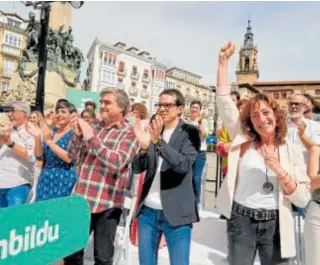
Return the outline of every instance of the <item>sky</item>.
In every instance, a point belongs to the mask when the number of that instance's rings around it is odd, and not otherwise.
[[[258,65],[260,73],[259,81],[298,80],[320,80],[320,2],[131,2],[106,2],[85,2],[81,9],[73,9],[73,28],[75,43],[83,52],[86,57],[89,48],[95,38],[110,44],[120,41],[148,52],[159,61],[169,67],[175,66],[202,76],[201,83],[208,85],[215,85],[218,53],[224,42],[233,41],[239,49],[243,43],[249,16],[250,17],[255,44],[258,48]],[[27,18],[29,12],[33,8],[25,7],[21,2],[0,2],[0,10],[11,12],[14,10],[19,14]],[[238,53],[235,53],[230,62],[229,79],[235,81],[235,71],[238,59]],[[83,73],[87,64],[83,64]]]

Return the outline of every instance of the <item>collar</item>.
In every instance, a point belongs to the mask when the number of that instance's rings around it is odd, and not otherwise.
[[[18,132],[26,128],[25,127],[26,124],[23,124],[17,127],[13,127],[13,131],[17,131]]]
[[[126,123],[126,120],[125,119],[121,121],[118,121],[107,126],[106,125],[104,121],[102,121],[100,122],[101,126],[105,128],[106,129],[110,129],[114,128],[116,129],[120,129],[124,127],[125,127]]]

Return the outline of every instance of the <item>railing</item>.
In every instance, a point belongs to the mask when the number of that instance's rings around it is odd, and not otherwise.
[[[132,95],[137,95],[138,93],[138,89],[135,87],[131,86],[129,89],[129,93]]]
[[[125,77],[127,72],[127,70],[125,69],[122,70],[120,69],[117,70],[117,75]]]
[[[131,79],[133,79],[138,80],[139,78],[139,73],[135,72],[132,72],[131,75]]]
[[[2,46],[2,51],[9,54],[14,55],[18,57],[20,57],[21,53],[21,49],[17,47],[3,43]]]

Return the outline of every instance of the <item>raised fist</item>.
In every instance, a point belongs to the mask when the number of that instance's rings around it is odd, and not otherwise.
[[[236,49],[235,45],[231,42],[228,43],[223,45],[221,49],[220,48],[219,59],[219,63],[223,65],[226,65],[228,61],[235,51]]]

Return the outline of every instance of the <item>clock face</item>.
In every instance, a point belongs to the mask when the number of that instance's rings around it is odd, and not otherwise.
[[[249,50],[245,50],[244,53],[245,56],[249,56],[250,55],[250,51]]]

